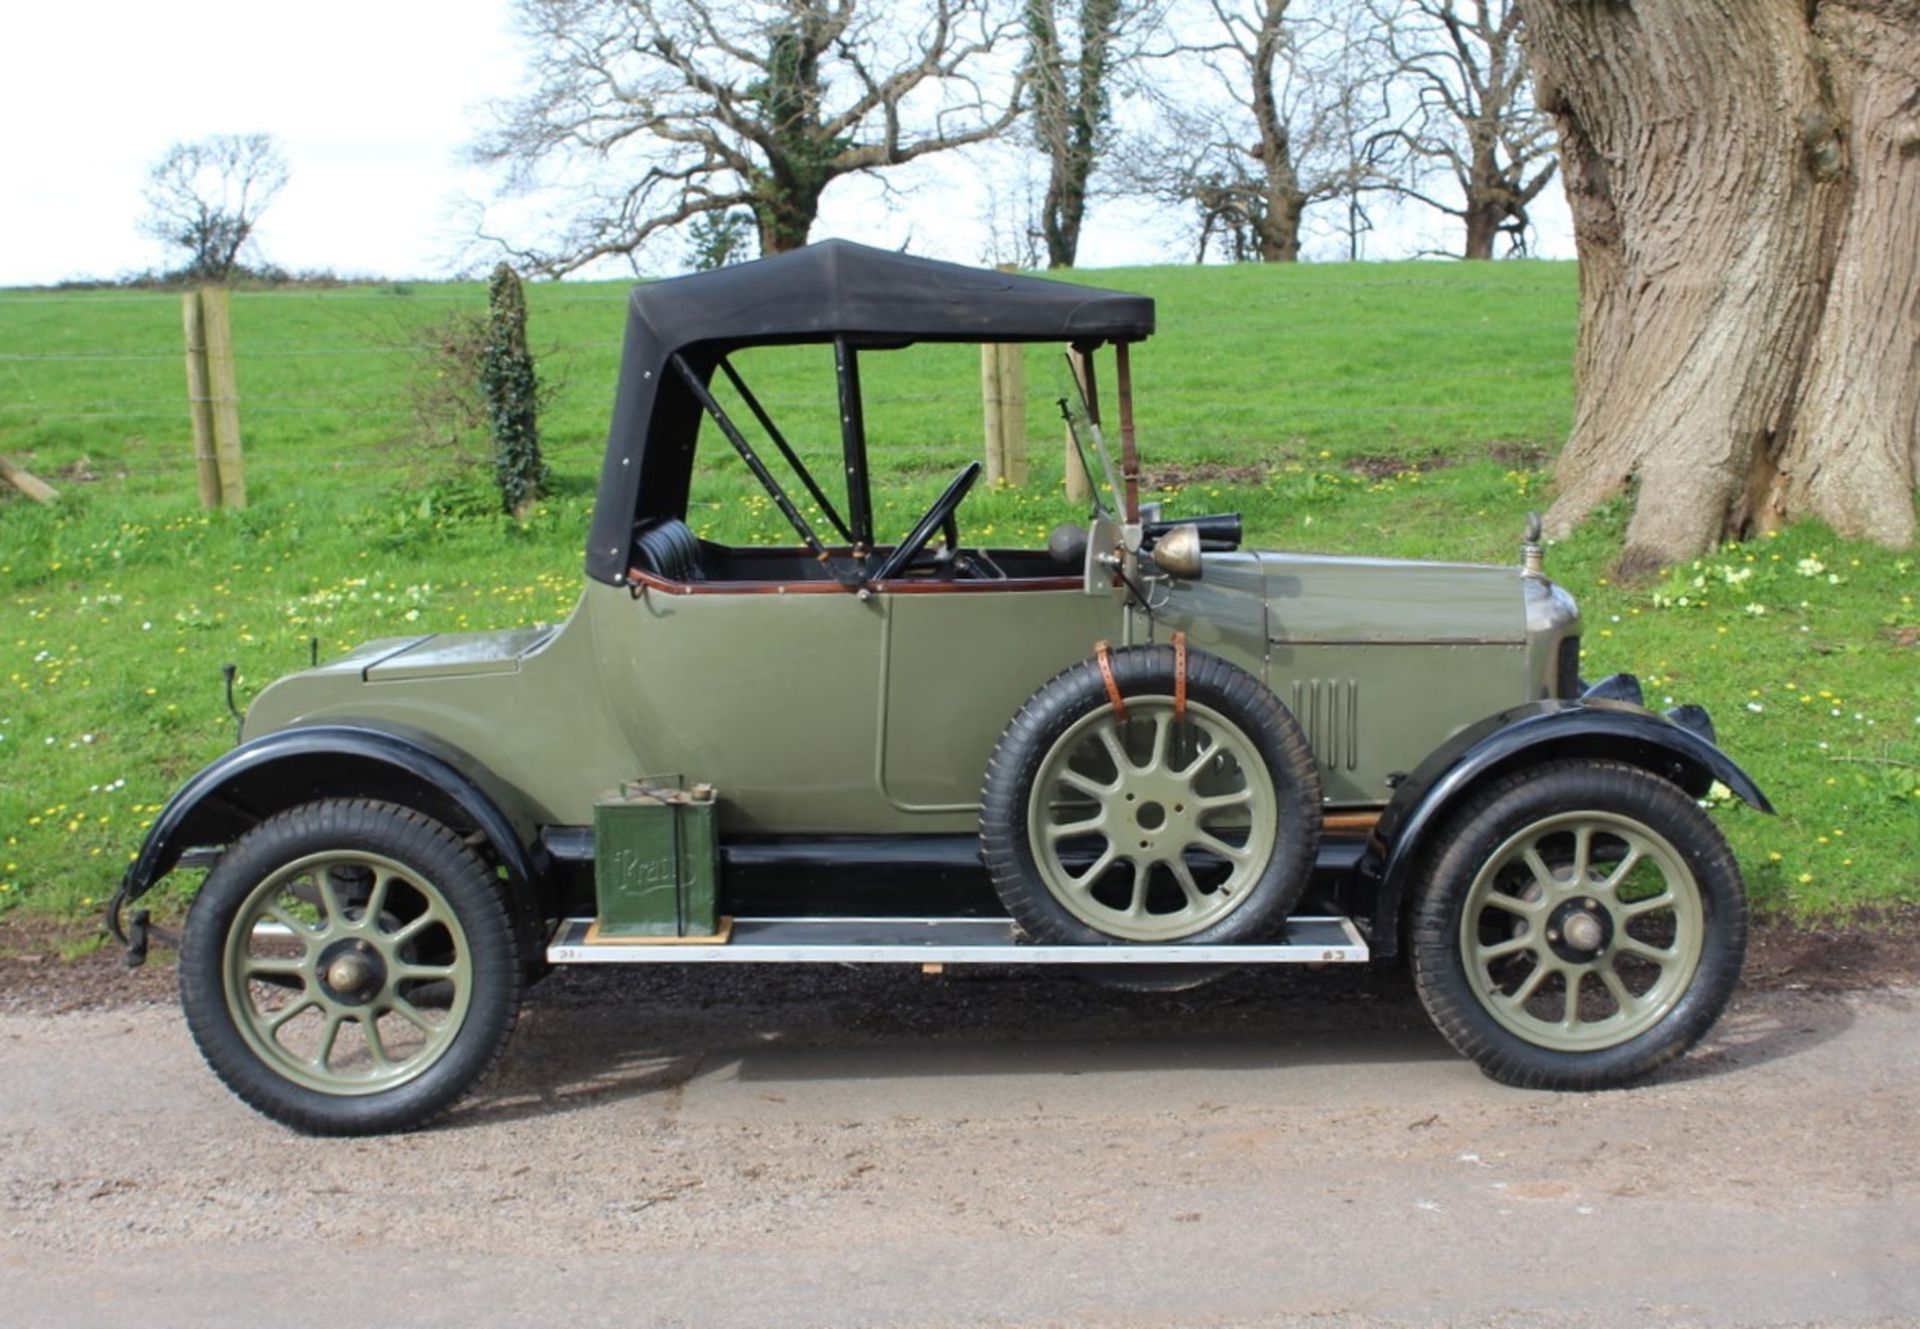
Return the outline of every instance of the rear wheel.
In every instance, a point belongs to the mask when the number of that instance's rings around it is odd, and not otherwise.
[[[1429,1013],[1449,1040],[1498,1081],[1526,1087],[1593,1089],[1633,1081],[1683,1053],[1711,1027],[1729,1000],[1744,956],[1748,911],[1738,867],[1717,827],[1685,791],[1641,769],[1607,763],[1558,763],[1502,779],[1456,817],[1414,903],[1411,950],[1416,983]]]
[[[391,804],[331,799],[293,809],[261,823],[224,854],[189,911],[181,948],[180,983],[189,1028],[211,1067],[245,1102],[286,1125],[314,1134],[345,1135],[409,1129],[423,1124],[458,1100],[500,1052],[517,1013],[522,977],[515,939],[498,879],[466,844],[438,822]]]

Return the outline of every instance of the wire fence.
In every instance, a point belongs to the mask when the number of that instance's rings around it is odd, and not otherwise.
[[[1537,348],[1522,357],[1460,353],[1458,321],[1392,319],[1373,361],[1329,374],[1328,358],[1304,360],[1298,377],[1259,355],[1259,348],[1281,329],[1296,348],[1352,321],[1308,311],[1203,330],[1220,354],[1179,357],[1177,370],[1136,373],[1143,440],[1162,463],[1233,449],[1274,451],[1335,437],[1367,447],[1415,446],[1432,436],[1555,439],[1571,420],[1571,319],[1510,321],[1501,331],[1506,343]],[[400,446],[422,418],[417,386],[442,344],[421,335],[438,311],[484,311],[484,294],[354,291],[238,293],[236,352],[247,469],[282,475],[313,468],[369,470],[404,464]],[[194,471],[175,293],[0,295],[0,452],[35,457],[78,478],[186,476]],[[979,448],[982,409],[977,367],[946,346],[939,386],[924,372],[869,371],[866,396],[870,454],[880,468],[962,459]],[[568,336],[539,347],[543,366],[563,383],[546,423],[550,453],[570,468],[598,467],[620,339]],[[788,353],[762,380],[758,366],[742,365],[803,456],[823,462],[838,453],[838,401],[829,370]],[[1038,348],[1031,356],[1027,414],[1033,454],[1058,458],[1060,426],[1055,398],[1066,394],[1065,370]],[[624,317],[625,294],[586,291],[560,296],[543,291],[534,316],[614,326]],[[86,329],[86,313],[124,307],[140,315],[140,328]],[[1392,292],[1431,283],[1373,279],[1353,283],[1360,292]],[[123,344],[70,344],[82,332],[126,331]],[[1447,291],[1513,293],[1500,283],[1455,283]],[[365,311],[375,307],[402,317],[398,325],[368,321]],[[1175,325],[1163,327],[1160,342],[1196,335]],[[71,320],[46,314],[53,307],[76,314]],[[1425,347],[1420,356],[1393,347]]]

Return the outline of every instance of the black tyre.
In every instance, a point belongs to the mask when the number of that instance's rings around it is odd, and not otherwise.
[[[181,944],[178,980],[189,1029],[209,1065],[234,1092],[260,1112],[304,1133],[352,1135],[408,1130],[426,1123],[462,1097],[500,1054],[517,1014],[524,975],[500,880],[474,852],[442,824],[400,806],[366,801],[328,800],[288,810],[261,823],[225,852],[190,908]]]
[[[1004,907],[1034,941],[1054,943],[1239,941],[1271,932],[1296,905],[1310,875],[1319,836],[1321,784],[1311,749],[1293,716],[1260,681],[1218,657],[1189,652],[1184,706],[1176,700],[1176,653],[1168,646],[1114,650],[1109,659],[1126,715],[1115,709],[1098,663],[1089,659],[1064,671],[1039,689],[1013,718],[989,762],[982,801],[981,832],[984,859]]]
[[[1410,950],[1416,986],[1432,1019],[1451,1043],[1497,1081],[1521,1087],[1586,1090],[1622,1085],[1644,1077],[1698,1042],[1726,1008],[1744,959],[1749,914],[1739,869],[1720,831],[1692,797],[1671,783],[1637,767],[1601,762],[1556,762],[1502,778],[1472,800],[1448,825],[1412,904]]]

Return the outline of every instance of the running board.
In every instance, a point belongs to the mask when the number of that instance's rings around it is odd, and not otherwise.
[[[592,918],[568,918],[553,932],[546,958],[554,965],[717,962],[734,963],[1101,964],[1359,964],[1369,960],[1369,946],[1349,918],[1323,916],[1289,918],[1281,939],[1272,942],[1201,945],[1173,944],[1040,945],[1016,941],[1011,920],[968,918],[734,918],[727,943],[687,942],[677,938],[588,941]]]

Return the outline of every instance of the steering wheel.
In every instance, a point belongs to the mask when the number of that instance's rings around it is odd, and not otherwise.
[[[881,582],[897,576],[914,562],[938,529],[945,531],[949,549],[957,547],[957,525],[955,513],[982,472],[982,462],[973,461],[963,468],[883,563],[870,576],[869,581]]]

